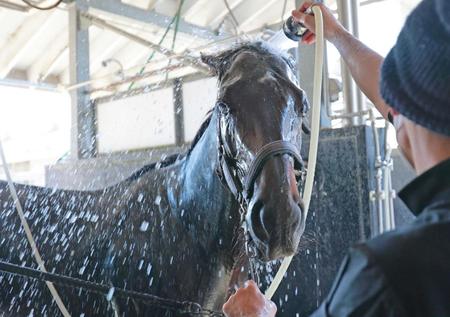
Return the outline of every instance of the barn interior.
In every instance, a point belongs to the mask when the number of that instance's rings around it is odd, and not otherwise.
[[[300,0],[108,0],[64,0],[52,10],[39,10],[20,0],[0,0],[0,136],[13,180],[19,183],[75,190],[95,190],[114,184],[128,177],[141,167],[188,149],[208,112],[214,106],[217,96],[217,79],[200,60],[201,54],[215,54],[234,45],[248,41],[267,40],[278,31],[293,9],[302,5]],[[342,259],[350,246],[410,222],[414,218],[396,196],[396,192],[415,175],[400,153],[395,142],[395,134],[357,87],[344,63],[331,45],[327,45],[323,71],[319,156],[311,208],[304,236],[304,245],[296,256],[275,296],[280,316],[305,316],[316,309],[329,290]],[[355,0],[326,0],[325,2],[349,31],[383,55],[387,54],[408,14],[419,1]],[[295,59],[300,86],[311,97],[313,93],[314,45],[300,44],[288,52]],[[51,6],[56,0],[30,1],[31,5],[42,7]],[[301,152],[307,157],[308,141],[307,136]],[[261,268],[267,276],[273,275],[272,269]],[[383,16],[389,23],[380,22],[379,16]],[[6,179],[2,168],[0,178]]]

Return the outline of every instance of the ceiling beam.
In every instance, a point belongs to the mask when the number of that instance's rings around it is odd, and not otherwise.
[[[37,12],[23,23],[18,30],[18,31],[13,34],[7,42],[8,44],[0,53],[0,78],[5,78],[8,74],[21,60],[24,56],[33,50],[33,45],[42,37],[49,26],[53,21],[54,16],[60,12],[54,12],[50,13],[46,12]]]
[[[30,7],[24,5],[20,5],[9,1],[4,0],[0,0],[0,7],[4,8],[21,12],[28,12],[30,9]]]
[[[213,19],[208,24],[209,26],[210,24],[212,28],[215,28],[219,26],[223,21],[226,17],[230,15],[230,13],[226,8],[224,5],[224,10],[221,11],[220,14],[215,15]],[[234,10],[245,0],[237,0],[231,1],[229,0],[229,3],[230,7],[234,15]]]
[[[68,47],[67,42],[67,31],[61,31],[54,37],[46,49],[45,54],[41,54],[30,66],[28,70],[28,77],[31,82],[35,82],[40,81],[49,74],[48,70],[53,66],[56,59],[57,61],[64,51]]]
[[[38,79],[41,81],[45,81],[61,64],[65,62],[67,64],[68,64],[69,56],[69,48],[67,44],[58,54],[54,59],[52,59],[47,68],[46,67],[44,72],[42,72],[42,73]],[[61,74],[54,74],[54,76],[59,77],[61,78]],[[67,79],[69,75],[70,74],[67,74]]]
[[[87,9],[94,9],[113,15],[119,19],[124,18],[138,22],[150,24],[165,28],[171,20],[173,18],[153,11],[148,11],[123,3],[118,0],[111,0],[107,1],[101,0],[79,0],[80,4]],[[210,39],[220,39],[223,35],[218,35],[210,29],[191,24],[181,19],[179,23],[179,31],[196,37]]]
[[[245,31],[249,24],[252,22],[265,11],[276,2],[280,3],[280,7],[282,5],[280,1],[276,0],[269,0],[264,2],[264,4],[260,5],[254,2],[250,1],[244,1],[240,3],[238,7],[233,10],[234,15],[239,23],[239,28]]]
[[[97,17],[87,14],[82,14],[83,17],[89,20],[89,22],[101,28],[106,29],[131,40],[143,46],[168,57],[171,57],[176,54],[172,51],[158,44],[152,42],[134,34],[117,27]],[[199,70],[204,72],[209,73],[209,69],[201,64],[198,58],[193,57],[188,55],[186,55],[181,58],[179,58],[180,62],[187,65],[187,66],[191,66]]]

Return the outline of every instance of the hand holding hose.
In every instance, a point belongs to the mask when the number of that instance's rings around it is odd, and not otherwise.
[[[244,287],[237,290],[235,294],[231,296],[227,302],[223,306],[223,311],[227,317],[274,317],[277,310],[276,304],[267,299],[260,291],[255,282],[250,280],[246,282]]]
[[[331,42],[343,31],[345,32],[344,28],[333,15],[329,8],[328,8],[323,4],[319,3],[315,3],[311,1],[305,1],[299,9],[292,11],[292,15],[295,21],[299,22],[305,26],[309,30],[302,36],[302,42],[306,44],[311,44],[315,42],[316,38],[315,33],[316,33],[315,18],[313,14],[304,13],[313,6],[319,7],[321,11],[323,16],[324,30],[324,37]]]

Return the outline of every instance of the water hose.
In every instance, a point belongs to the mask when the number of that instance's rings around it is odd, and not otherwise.
[[[0,156],[3,167],[6,177],[8,186],[12,197],[23,228],[24,228],[25,233],[33,254],[40,270],[43,272],[47,273],[44,263],[40,254],[38,250],[30,228],[26,219],[24,215],[23,209],[18,197],[15,187],[10,174],[7,162],[5,157],[1,140],[0,141]],[[50,292],[60,311],[64,317],[69,317],[71,316],[61,299],[53,283],[46,281],[46,284]]]
[[[324,52],[323,19],[321,9],[317,6],[312,6],[312,10],[315,18],[316,36],[315,61],[314,72],[314,81],[313,102],[311,118],[311,130],[309,151],[308,160],[308,168],[303,195],[304,209],[304,218],[306,222],[312,194],[317,158],[318,143],[319,139],[320,121],[321,98],[322,86],[323,62]],[[271,299],[279,286],[292,260],[293,256],[289,256],[284,259],[280,267],[271,284],[265,293],[266,299]]]

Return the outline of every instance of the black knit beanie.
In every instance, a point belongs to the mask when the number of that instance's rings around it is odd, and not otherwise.
[[[450,0],[424,0],[415,8],[408,18],[399,36],[395,45],[391,50],[383,63],[381,73],[381,94],[387,104],[412,121],[435,132],[450,136]]]

